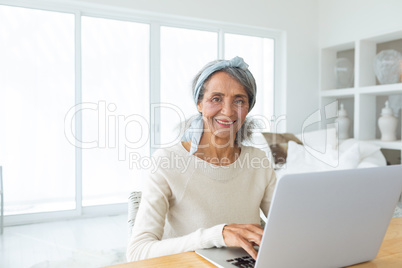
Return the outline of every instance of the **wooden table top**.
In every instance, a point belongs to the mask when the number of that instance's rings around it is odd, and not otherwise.
[[[378,254],[374,260],[367,262],[348,267],[359,268],[402,268],[402,217],[392,219]],[[143,268],[152,267],[156,268],[161,267],[170,267],[174,268],[181,267],[215,267],[215,266],[194,252],[186,252],[184,253],[171,255],[139,261],[109,266],[109,268],[136,268],[141,267]]]

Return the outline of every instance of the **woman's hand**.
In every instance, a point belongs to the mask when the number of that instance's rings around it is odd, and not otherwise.
[[[230,247],[242,247],[252,258],[257,259],[257,252],[254,248],[255,245],[260,245],[263,233],[263,230],[261,226],[257,224],[232,224],[224,226],[223,231],[223,238],[226,245]]]

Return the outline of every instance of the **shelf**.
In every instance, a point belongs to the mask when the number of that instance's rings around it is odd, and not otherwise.
[[[361,40],[358,45],[359,49],[359,53],[357,55],[359,59],[357,76],[359,81],[358,86],[363,87],[367,87],[371,86],[380,85],[379,81],[375,74],[374,68],[374,64],[376,56],[382,51],[391,49],[398,51],[402,54],[402,35],[400,31],[395,32],[379,36]]]
[[[335,75],[335,70],[337,59],[345,58],[349,61],[352,66],[354,66],[355,42],[351,42],[339,45],[331,47],[324,48],[321,50],[320,59],[321,63],[320,72],[320,88],[324,90],[334,89],[340,87],[338,88],[345,89],[337,83]],[[353,77],[355,76],[353,69]],[[354,85],[354,81],[353,83],[352,87]]]
[[[390,49],[396,50],[402,53],[402,31],[397,31],[355,40],[350,40],[350,42],[321,48],[320,59],[320,79],[319,83],[320,87],[319,93],[320,101],[320,108],[326,108],[330,104],[336,101],[338,102],[338,108],[342,103],[351,121],[350,136],[358,140],[365,141],[376,145],[388,151],[386,156],[388,163],[394,163],[401,162],[402,150],[402,142],[401,138],[402,126],[402,106],[398,111],[398,102],[402,93],[402,83],[388,84],[380,84],[375,73],[374,65],[375,57],[382,51]],[[396,137],[400,140],[391,142],[385,142],[380,140],[381,132],[378,126],[378,118],[380,117],[385,101],[389,99],[395,111],[398,121],[396,132]],[[353,85],[349,82],[347,88],[343,88],[337,79],[334,67],[338,58],[346,58],[354,65],[354,76]],[[328,120],[324,122],[328,125]],[[350,74],[349,70],[346,74]]]
[[[355,93],[355,89],[353,88],[347,88],[345,89],[336,89],[324,90],[319,93],[321,93],[321,97],[353,97],[353,96]]]
[[[402,142],[401,140],[389,142],[382,141],[378,139],[374,140],[365,140],[365,142],[368,142],[379,146],[384,149],[402,150]]]
[[[355,94],[380,95],[386,96],[391,95],[402,94],[402,83],[398,83],[396,84],[369,86],[357,88],[337,89],[324,90],[320,91],[321,97],[351,97]]]
[[[364,39],[364,40],[369,41],[376,43],[382,43],[389,42],[394,40],[401,39],[402,33],[402,31],[392,31],[394,32],[385,33],[381,35],[372,36]]]
[[[357,92],[362,94],[377,95],[387,95],[402,94],[402,83],[398,83],[396,84],[380,85],[372,86],[362,87],[357,90]]]

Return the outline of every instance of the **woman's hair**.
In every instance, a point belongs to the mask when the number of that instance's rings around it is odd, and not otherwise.
[[[255,98],[256,87],[256,83],[254,77],[246,74],[246,71],[240,68],[232,67],[227,67],[217,71],[217,72],[221,71],[228,74],[239,82],[245,89],[249,99],[249,104],[252,103]],[[192,84],[192,91],[194,95],[197,82],[202,73],[208,68],[213,65],[223,60],[215,60],[205,65],[197,74],[194,78]],[[196,106],[203,98],[205,90],[205,84],[207,83],[214,73],[212,73],[205,81],[202,86],[198,96],[198,100]]]
[[[253,103],[256,97],[256,83],[254,77],[246,74],[246,71],[240,68],[234,67],[226,67],[217,71],[218,72],[222,71],[226,73],[239,82],[243,86],[246,91],[248,98],[249,104]],[[255,127],[255,123],[251,119],[246,118],[241,127],[236,134],[235,144],[240,145],[244,141],[250,139],[252,133],[252,129]],[[194,96],[196,85],[198,80],[201,75],[206,69],[223,60],[215,60],[205,65],[197,74],[194,78],[192,84],[192,92]],[[214,73],[212,73],[205,81],[202,85],[198,96],[198,100],[194,100],[196,105],[203,100],[204,95],[205,91],[205,85],[210,79]],[[191,120],[195,117],[189,119],[189,121],[193,121]]]

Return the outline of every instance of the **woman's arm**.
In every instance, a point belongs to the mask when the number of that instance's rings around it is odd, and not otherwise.
[[[224,240],[227,246],[233,246],[242,247],[249,255],[255,259],[257,258],[257,252],[254,248],[255,245],[260,245],[263,233],[263,229],[260,225],[250,224],[232,224],[224,226],[223,233]],[[260,207],[266,217],[269,210],[273,195],[274,190],[276,183],[276,178],[275,173],[273,169],[271,169],[267,177],[267,182],[262,200]]]
[[[271,205],[271,204],[275,187],[276,185],[277,180],[276,175],[274,169],[271,169],[270,176],[269,174],[268,181],[267,186],[266,186],[263,198],[261,202],[260,207],[266,218]]]
[[[169,186],[165,179],[159,174],[152,174],[146,184],[140,206],[133,229],[132,235],[129,242],[127,250],[127,260],[132,261],[189,251],[191,251],[202,248],[219,247],[225,246],[222,234],[223,224],[214,226],[210,228],[201,229],[184,236],[174,238],[162,239],[164,230],[166,216],[169,209],[169,200],[172,194]]]

